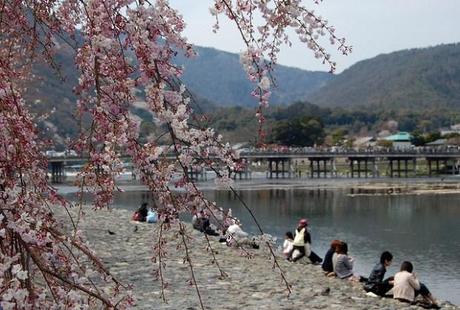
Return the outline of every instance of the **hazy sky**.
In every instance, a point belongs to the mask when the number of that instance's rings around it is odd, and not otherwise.
[[[353,53],[346,57],[336,54],[334,48],[330,47],[331,53],[338,64],[337,72],[341,71],[360,60],[370,58],[379,54],[410,48],[431,46],[446,43],[460,42],[460,0],[324,0],[322,4],[316,6],[312,0],[304,1],[328,20],[330,24],[336,27],[336,34],[345,37],[354,49]],[[198,45],[211,47],[232,52],[241,52],[244,48],[238,33],[230,23],[224,24],[217,34],[212,33],[211,28],[213,21],[208,9],[212,4],[210,0],[171,0],[171,5],[181,11],[187,24],[186,35],[190,42]],[[298,67],[305,69],[327,71],[328,67],[314,58],[312,53],[300,44],[292,36],[293,46],[284,48],[279,57],[280,64]]]

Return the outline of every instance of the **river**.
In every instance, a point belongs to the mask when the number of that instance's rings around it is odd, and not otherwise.
[[[435,297],[460,305],[460,194],[439,195],[435,194],[408,195],[362,194],[351,189],[265,189],[261,190],[239,190],[239,194],[250,207],[266,232],[279,238],[277,243],[281,243],[284,233],[289,230],[293,231],[299,218],[308,218],[312,234],[313,250],[321,256],[325,254],[332,238],[346,241],[349,246],[349,254],[355,258],[355,272],[367,276],[383,250],[389,250],[395,257],[387,273],[388,277],[396,273],[402,261],[409,260],[414,264],[414,270],[418,276],[428,287]],[[257,229],[247,212],[234,194],[224,190],[209,190],[204,193],[208,198],[215,201],[224,208],[231,208],[234,216],[240,219],[246,232],[256,233]],[[132,191],[117,194],[113,206],[117,208],[136,209],[142,201],[148,199],[148,193],[140,191]]]

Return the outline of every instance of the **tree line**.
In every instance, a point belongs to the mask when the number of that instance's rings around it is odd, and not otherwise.
[[[412,133],[414,145],[422,145],[440,138],[440,128],[447,128],[452,125],[460,123],[460,110],[448,108],[434,108],[434,107],[387,109],[381,106],[364,106],[351,108],[339,107],[321,107],[308,102],[297,102],[293,104],[270,107],[265,114],[266,120],[265,129],[267,133],[266,142],[290,146],[339,145],[349,142],[353,137],[386,135],[400,131]],[[253,109],[241,107],[232,107],[230,108],[220,108],[208,114],[211,125],[226,138],[232,142],[255,142],[257,138],[257,125],[252,118],[254,113]]]

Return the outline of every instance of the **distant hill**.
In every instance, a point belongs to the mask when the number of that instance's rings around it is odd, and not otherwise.
[[[254,106],[258,103],[250,94],[254,87],[247,79],[246,75],[241,66],[239,60],[239,55],[231,53],[220,51],[213,48],[196,47],[198,56],[193,59],[178,58],[179,63],[183,64],[185,68],[183,79],[192,91],[220,106]],[[292,102],[305,99],[306,97],[322,87],[333,78],[333,75],[325,72],[312,72],[290,67],[282,66],[275,66],[274,76],[278,87],[273,88],[270,100],[272,104],[288,104]]]
[[[359,62],[329,81],[326,86],[321,88],[308,98],[310,102],[323,106],[339,106],[343,107],[362,106],[401,108],[425,108],[443,106],[460,108],[460,44],[456,43],[426,48],[405,50],[377,56],[377,57]]]
[[[185,67],[184,81],[193,95],[195,107],[195,111],[202,112],[213,110],[219,106],[254,106],[258,103],[249,95],[253,87],[247,79],[240,65],[238,55],[210,48],[196,47],[199,56],[193,59],[177,58],[177,62]],[[39,64],[34,67],[34,79],[26,84],[27,90],[25,97],[33,112],[42,115],[53,110],[53,112],[46,121],[39,125],[46,130],[46,135],[61,144],[68,137],[74,137],[78,134],[79,126],[73,115],[77,100],[72,88],[76,86],[79,75],[75,67],[73,57],[73,50],[62,44],[58,48],[55,58],[56,63],[59,67],[60,77],[54,70],[43,64]],[[274,90],[271,102],[287,104],[293,101],[305,99],[306,96],[322,86],[334,76],[324,72],[310,72],[282,66],[277,66],[275,75],[280,86]],[[131,111],[142,119],[149,115],[140,105]]]

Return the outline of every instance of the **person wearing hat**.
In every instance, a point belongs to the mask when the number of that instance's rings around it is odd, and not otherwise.
[[[291,261],[295,262],[300,259],[307,255],[308,257],[310,254],[310,249],[309,245],[311,242],[311,238],[307,228],[309,222],[305,219],[301,219],[298,224],[298,226],[295,232],[295,237],[293,243],[293,247],[291,255]],[[298,250],[299,254],[294,255]],[[308,249],[305,247],[308,246]],[[308,250],[308,253],[305,251]]]
[[[296,235],[293,242],[293,248],[292,253],[290,257],[292,261],[296,261],[300,259],[304,256],[307,256],[313,264],[318,264],[322,262],[322,258],[319,257],[316,253],[311,250],[311,236],[309,232],[307,227],[309,222],[305,219],[301,219],[296,230]]]

